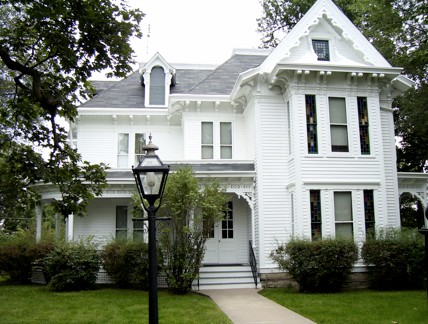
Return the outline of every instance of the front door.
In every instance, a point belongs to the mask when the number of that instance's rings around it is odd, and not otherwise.
[[[210,234],[205,246],[206,248],[203,264],[233,264],[237,263],[238,259],[236,235],[236,221],[233,214],[233,202],[228,202],[228,211],[224,213],[224,218],[220,221],[214,224],[210,232]]]

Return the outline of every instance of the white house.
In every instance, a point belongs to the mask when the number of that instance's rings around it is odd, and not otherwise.
[[[92,235],[101,242],[116,237],[141,235],[141,225],[132,221],[130,196],[137,190],[130,167],[138,164],[143,144],[151,133],[161,159],[173,169],[184,164],[192,165],[198,178],[218,178],[227,190],[232,210],[227,221],[218,222],[207,244],[204,265],[249,265],[249,240],[255,252],[259,275],[278,271],[269,256],[279,242],[285,242],[293,236],[312,238],[315,234],[324,237],[341,235],[351,237],[361,244],[370,228],[400,226],[398,194],[405,190],[418,194],[425,204],[426,198],[426,176],[410,174],[397,175],[392,100],[412,86],[412,82],[400,75],[401,69],[390,65],[331,0],[318,0],[308,12],[274,50],[236,50],[230,58],[220,66],[178,65],[168,62],[158,53],[126,79],[118,82],[95,82],[99,90],[95,97],[78,108],[79,115],[72,127],[71,140],[85,159],[93,163],[106,162],[111,168],[108,173],[108,188],[101,197],[92,200],[85,218],[68,216],[67,233],[70,240]],[[56,192],[47,186],[43,193],[44,200],[55,198]]]

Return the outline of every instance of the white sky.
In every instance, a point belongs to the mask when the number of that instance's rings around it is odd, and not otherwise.
[[[137,55],[137,61],[142,62],[147,61],[158,51],[169,63],[197,63],[220,64],[230,57],[234,48],[259,48],[261,35],[256,31],[257,25],[256,19],[260,17],[262,11],[259,0],[128,0],[129,5],[140,9],[146,14],[141,25],[144,35],[142,39],[133,42],[135,51]],[[147,38],[148,27],[150,23],[150,37]]]

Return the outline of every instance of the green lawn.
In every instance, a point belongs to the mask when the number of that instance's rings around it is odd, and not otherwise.
[[[43,286],[20,286],[0,284],[0,323],[4,324],[19,323],[35,323],[39,324],[56,323],[141,323],[148,323],[148,292],[133,290],[124,290],[105,288],[99,290],[61,293],[49,291]],[[159,323],[232,323],[208,297],[195,294],[181,296],[173,295],[165,291],[159,291],[158,295],[159,311]]]
[[[262,295],[310,319],[319,324],[336,323],[344,324],[349,323],[367,324],[371,323],[376,324],[390,324],[394,323],[403,324],[424,324],[428,323],[428,310],[427,295],[426,291],[419,291],[385,292],[365,290],[352,291],[333,294],[304,294],[288,289],[274,288],[261,291]]]

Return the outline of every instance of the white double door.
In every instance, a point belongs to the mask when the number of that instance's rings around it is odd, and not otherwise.
[[[205,254],[203,264],[234,264],[239,263],[239,243],[242,239],[243,234],[242,221],[237,217],[240,213],[237,211],[240,209],[229,201],[229,210],[225,214],[223,219],[215,224],[211,229],[209,237],[205,245]]]

